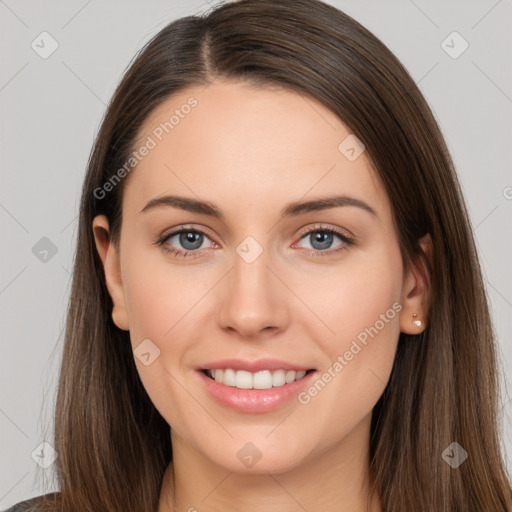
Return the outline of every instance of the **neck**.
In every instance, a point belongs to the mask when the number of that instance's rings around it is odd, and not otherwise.
[[[274,474],[268,472],[257,474],[243,474],[226,470],[201,454],[182,438],[173,433],[173,461],[169,464],[163,480],[158,512],[195,512],[206,509],[211,512],[223,512],[243,510],[247,512],[289,512],[301,510],[312,512],[382,512],[377,492],[371,495],[369,476],[369,459],[368,452],[370,415],[338,444],[308,458],[298,467],[284,473]]]

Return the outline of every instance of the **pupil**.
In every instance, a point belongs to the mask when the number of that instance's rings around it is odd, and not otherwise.
[[[201,237],[203,236],[199,233],[190,231],[191,232],[182,233],[180,236],[180,242],[184,248],[188,250],[192,250],[196,249],[200,247],[202,242]]]
[[[332,242],[332,233],[328,233],[318,232],[314,235],[314,238],[312,242],[312,246],[316,249],[324,249],[329,248]],[[319,244],[316,247],[315,244]]]

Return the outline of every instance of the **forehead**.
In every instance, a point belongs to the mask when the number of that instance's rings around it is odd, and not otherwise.
[[[168,98],[146,119],[140,131],[134,150],[145,145],[151,148],[132,171],[123,202],[129,203],[140,210],[151,198],[168,193],[179,193],[211,200],[225,205],[228,210],[231,203],[262,203],[268,208],[275,204],[278,209],[285,203],[309,195],[314,196],[338,193],[349,193],[372,203],[376,209],[386,210],[388,206],[384,191],[364,151],[354,159],[363,148],[337,116],[322,104],[309,96],[277,87],[254,87],[242,82],[217,81],[205,86],[190,87]]]

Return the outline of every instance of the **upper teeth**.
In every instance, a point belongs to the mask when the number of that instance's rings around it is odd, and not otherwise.
[[[236,371],[232,369],[212,369],[207,371],[215,381],[225,385],[242,389],[268,389],[285,385],[302,378],[306,373],[306,371],[281,370],[281,369],[272,371],[268,370],[259,371],[254,373],[242,370]]]

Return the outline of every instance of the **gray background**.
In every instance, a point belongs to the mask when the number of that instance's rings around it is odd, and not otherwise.
[[[43,470],[31,456],[43,440],[51,441],[53,410],[74,247],[79,193],[91,145],[107,103],[126,66],[141,45],[173,19],[205,11],[210,5],[199,1],[115,2],[111,0],[36,1],[0,0],[1,68],[0,72],[1,166],[0,213],[2,244],[0,274],[1,348],[0,361],[0,509],[55,488],[51,466]],[[478,245],[499,342],[503,370],[502,433],[508,467],[512,469],[512,431],[508,379],[512,366],[510,335],[512,331],[512,214],[511,136],[512,90],[512,1],[506,0],[451,1],[401,0],[381,2],[349,0],[328,2],[347,12],[382,39],[407,67],[429,102],[444,132],[462,183]],[[440,44],[455,30],[469,43],[468,50],[453,59]],[[45,30],[58,42],[58,49],[45,60],[30,47],[34,40],[48,51],[51,42],[37,37]],[[461,50],[463,42],[452,35],[446,42],[452,53]],[[45,461],[51,454],[51,448],[45,447]]]

